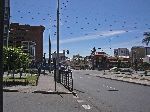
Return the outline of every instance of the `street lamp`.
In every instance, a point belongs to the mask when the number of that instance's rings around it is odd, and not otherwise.
[[[49,37],[49,71],[51,74],[51,45],[50,34]]]

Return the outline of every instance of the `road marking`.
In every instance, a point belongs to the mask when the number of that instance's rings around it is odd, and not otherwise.
[[[84,77],[79,77],[82,78]]]
[[[111,86],[110,88],[112,88]]]
[[[91,109],[90,105],[83,105],[81,106],[85,109]]]
[[[85,102],[82,100],[77,100],[78,104],[79,103]]]

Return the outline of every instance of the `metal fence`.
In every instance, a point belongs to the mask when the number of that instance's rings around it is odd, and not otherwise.
[[[60,70],[60,83],[66,88],[70,91],[73,91],[73,82],[72,71],[70,70]]]

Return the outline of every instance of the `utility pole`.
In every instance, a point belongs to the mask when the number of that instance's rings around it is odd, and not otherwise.
[[[49,68],[50,66],[49,71],[51,74],[51,66],[52,68],[51,63],[51,45],[50,34],[49,37]]]
[[[57,67],[56,70],[57,68],[56,73],[56,81],[60,82],[59,81],[59,77],[60,79],[59,74],[59,0],[57,0],[57,54],[56,67]]]
[[[5,4],[5,0],[1,0],[0,3],[0,111],[3,112],[3,104],[2,106],[3,102],[3,40],[4,34],[3,36],[4,32],[4,18]]]

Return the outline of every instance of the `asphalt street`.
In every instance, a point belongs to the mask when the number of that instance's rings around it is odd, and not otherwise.
[[[74,85],[74,90],[77,92],[78,98],[77,100],[81,106],[85,108],[85,104],[87,108],[88,107],[87,111],[92,112],[150,112],[150,87],[146,86],[140,85],[124,82],[114,80],[106,79],[94,76],[93,74],[97,74],[101,72],[97,71],[88,70],[86,71],[80,70],[78,71],[73,71]]]

